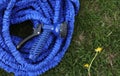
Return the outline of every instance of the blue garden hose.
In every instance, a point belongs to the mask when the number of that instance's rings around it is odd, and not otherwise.
[[[0,67],[10,73],[11,72],[12,72],[16,75],[14,76],[35,76],[40,75],[52,68],[54,68],[60,62],[66,51],[69,46],[71,40],[74,27],[74,18],[77,13],[79,9],[79,0],[0,0],[0,46]],[[20,45],[19,50],[17,47],[21,41],[23,41],[25,40],[19,37],[10,34],[10,26],[14,25],[15,24],[19,24],[28,20],[29,20],[33,23],[33,28],[37,28],[39,26],[37,25],[42,25],[39,32],[39,29],[36,35],[21,46]],[[29,38],[33,36],[33,35],[29,37]]]

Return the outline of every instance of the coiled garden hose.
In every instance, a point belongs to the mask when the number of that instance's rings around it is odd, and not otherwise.
[[[16,75],[14,76],[35,76],[43,74],[45,72],[50,69],[55,67],[60,62],[66,51],[69,45],[71,40],[74,27],[74,18],[77,13],[79,9],[79,0],[0,0],[0,67],[8,72],[12,72]],[[10,26],[14,25],[15,24],[19,24],[26,21],[29,20],[33,23],[33,30],[34,28],[33,34],[24,39],[21,38],[21,37],[13,35],[10,34]]]

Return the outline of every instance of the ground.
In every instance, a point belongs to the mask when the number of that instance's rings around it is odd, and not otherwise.
[[[72,41],[70,46],[64,57],[61,62],[58,66],[42,75],[43,76],[88,76],[87,73],[87,69],[83,67],[83,65],[90,62],[95,54],[95,53],[94,49],[98,47],[102,47],[103,49],[104,50],[100,53],[98,55],[94,62],[93,62],[91,70],[91,76],[119,76],[120,74],[120,33],[120,0],[81,0],[81,8],[78,14],[75,19],[75,28]],[[11,75],[7,73],[2,70],[0,72],[0,76],[9,76]]]

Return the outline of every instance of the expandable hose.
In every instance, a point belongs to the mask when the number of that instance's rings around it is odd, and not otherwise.
[[[12,72],[16,75],[14,76],[35,76],[43,74],[43,73],[52,68],[56,66],[60,62],[66,51],[69,45],[71,40],[74,27],[74,18],[77,13],[79,9],[79,0],[0,0],[0,47],[0,67],[8,72]],[[40,29],[36,34],[29,37],[28,36],[29,40],[20,46],[20,42],[25,40],[17,36],[11,35],[10,32],[10,26],[12,26],[15,24],[19,24],[28,20],[29,20],[33,23],[33,28],[36,28],[37,30],[38,25],[42,25]],[[17,48],[18,46],[20,47],[18,48]]]

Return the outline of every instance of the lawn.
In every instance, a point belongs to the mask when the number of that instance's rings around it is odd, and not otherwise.
[[[75,28],[72,41],[70,46],[64,57],[59,65],[53,69],[52,69],[41,76],[88,76],[87,74],[87,70],[83,65],[87,63],[89,64],[95,54],[95,51],[94,51],[97,47],[101,47],[103,48],[102,52],[98,54],[98,55],[94,61],[91,68],[91,76],[120,76],[120,35],[120,0],[81,0],[81,8],[77,16],[76,17],[75,24]],[[0,76],[9,76],[11,75],[7,73],[2,70],[0,72]]]

